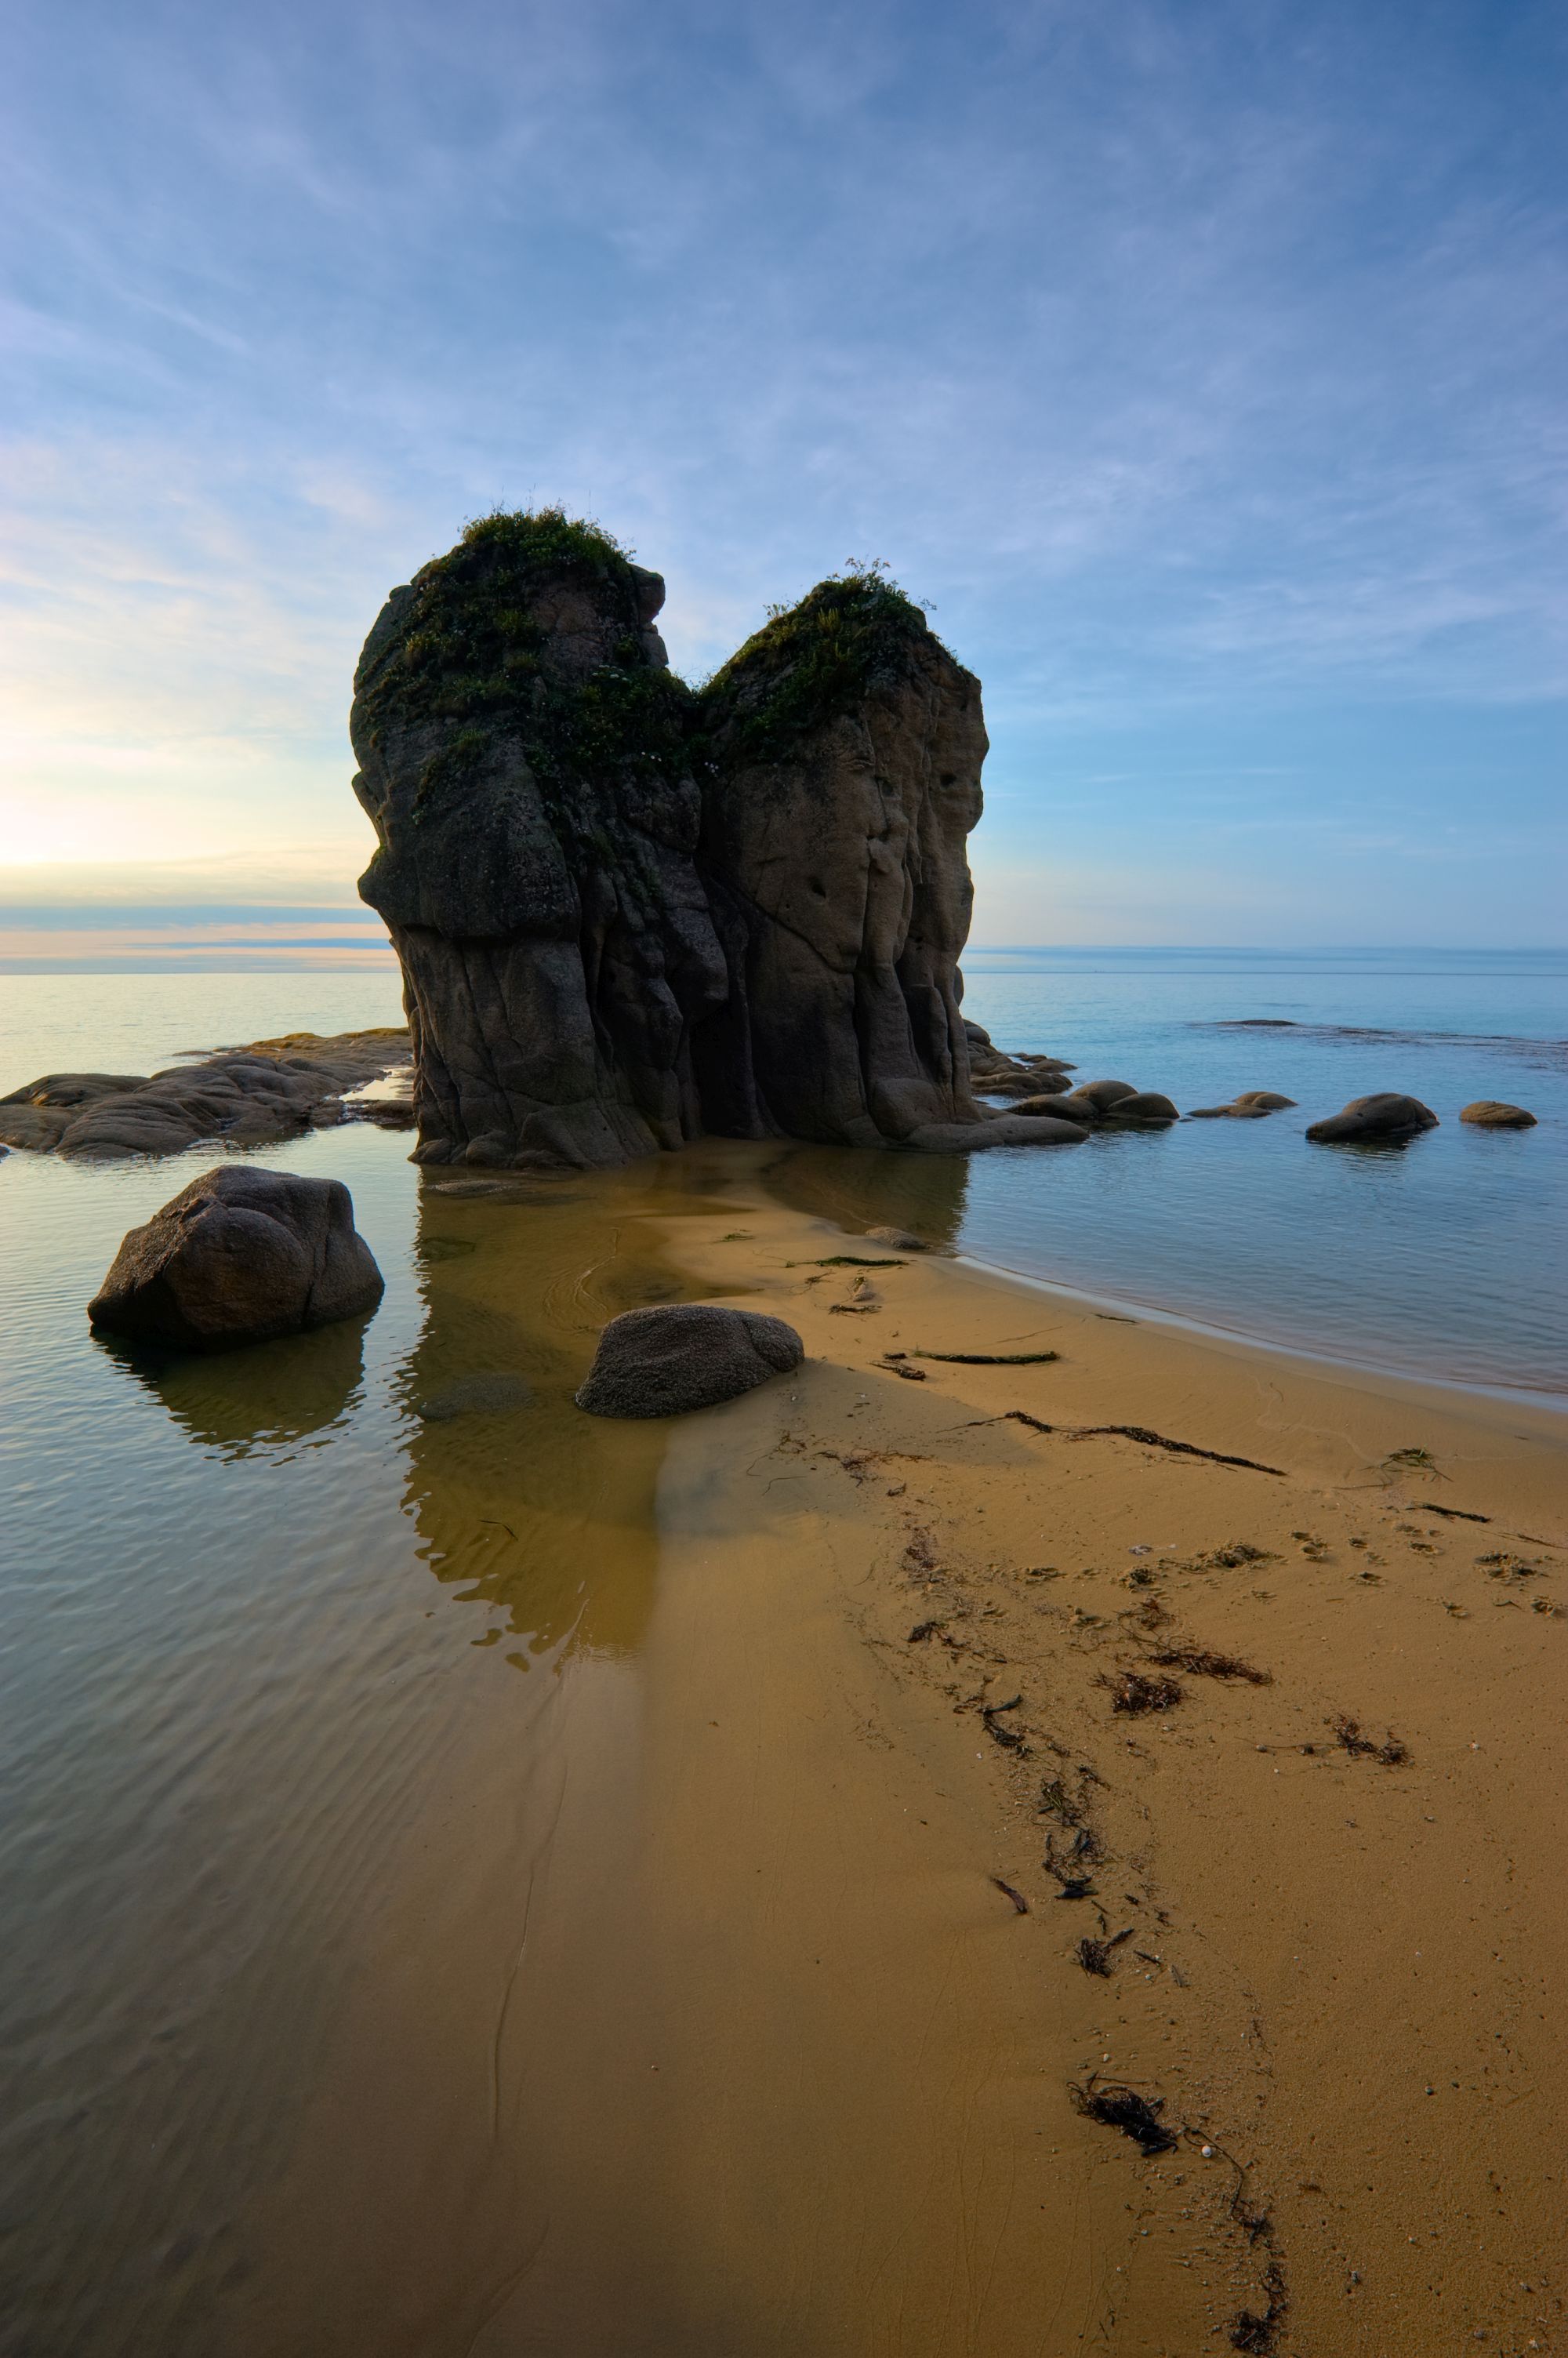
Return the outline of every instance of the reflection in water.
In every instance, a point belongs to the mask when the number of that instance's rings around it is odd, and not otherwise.
[[[472,1642],[491,1646],[511,1639],[506,1658],[524,1670],[566,1638],[594,1650],[626,1651],[641,1641],[657,1552],[652,1503],[666,1429],[659,1422],[616,1423],[585,1416],[573,1403],[603,1324],[622,1310],[701,1297],[660,1255],[646,1215],[725,1212],[703,1158],[671,1157],[604,1176],[579,1193],[519,1180],[458,1195],[449,1182],[422,1188],[416,1252],[425,1323],[395,1389],[406,1414],[406,1501],[432,1573],[463,1602],[489,1607],[490,1626]],[[504,1411],[474,1405],[503,1378],[529,1395]]]
[[[931,1246],[956,1245],[964,1213],[971,1158],[967,1155],[937,1155],[789,1144],[766,1162],[760,1174],[770,1192],[789,1207],[832,1221],[852,1232],[878,1226],[902,1226]]]
[[[232,1460],[276,1451],[339,1428],[362,1395],[364,1317],[238,1350],[216,1354],[177,1354],[93,1335],[92,1342],[157,1398],[191,1440]]]

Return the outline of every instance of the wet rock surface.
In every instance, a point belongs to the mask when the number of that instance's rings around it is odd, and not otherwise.
[[[1476,1100],[1462,1108],[1459,1117],[1461,1122],[1477,1127],[1520,1130],[1537,1126],[1537,1117],[1527,1109],[1505,1101]]]
[[[384,1283],[371,1251],[355,1228],[350,1191],[339,1182],[277,1173],[237,1163],[220,1165],[190,1183],[144,1226],[128,1232],[88,1313],[93,1327],[124,1337],[188,1351],[219,1351],[309,1330],[368,1313],[380,1300]]]
[[[367,1120],[390,1127],[406,1127],[413,1118],[406,1099],[396,1097],[357,1098],[348,1095],[409,1064],[409,1035],[399,1027],[338,1035],[292,1034],[212,1055],[147,1076],[72,1073],[46,1075],[0,1098],[0,1142],[91,1161],[175,1153],[209,1141],[241,1147],[263,1146],[344,1120]]]
[[[593,1367],[576,1396],[578,1407],[600,1417],[647,1418],[685,1413],[731,1400],[800,1365],[805,1350],[796,1331],[778,1317],[717,1305],[682,1304],[633,1309],[611,1321],[602,1331]]]
[[[1242,1120],[1260,1119],[1273,1111],[1295,1107],[1296,1101],[1279,1092],[1265,1090],[1254,1090],[1241,1093],[1227,1104],[1190,1109],[1186,1119],[1198,1120],[1230,1118]]]
[[[1350,1101],[1339,1114],[1310,1125],[1305,1134],[1309,1141],[1346,1143],[1405,1139],[1438,1126],[1438,1117],[1418,1099],[1400,1093],[1381,1092]]]
[[[957,965],[972,907],[965,838],[979,817],[986,739],[979,683],[940,644],[917,606],[872,569],[826,580],[756,633],[697,695],[670,674],[654,624],[665,587],[599,531],[550,513],[485,518],[390,598],[367,641],[354,684],[355,789],[381,844],[360,890],[386,920],[404,968],[414,1039],[419,1161],[487,1165],[607,1164],[712,1133],[924,1149],[1054,1141],[1041,1122],[1017,1124],[977,1099],[972,1045],[992,1094],[1035,1094],[1064,1077],[1064,1067],[1002,1058],[960,1018]]]

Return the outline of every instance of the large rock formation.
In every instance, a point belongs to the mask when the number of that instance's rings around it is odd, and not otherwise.
[[[985,738],[979,684],[936,641],[919,609],[873,572],[827,581],[752,639],[698,697],[671,676],[655,627],[664,587],[599,531],[549,513],[486,517],[388,600],[361,657],[351,729],[361,770],[354,785],[381,841],[360,890],[386,920],[403,965],[416,1057],[421,1162],[611,1163],[710,1131],[929,1148],[1079,1139],[1075,1125],[1000,1116],[975,1099],[956,969],[971,911],[964,838],[979,817]]]

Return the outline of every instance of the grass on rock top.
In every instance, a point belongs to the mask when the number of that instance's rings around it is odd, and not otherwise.
[[[829,723],[880,679],[892,681],[907,674],[914,646],[933,637],[922,609],[877,567],[853,567],[816,585],[794,608],[773,610],[767,622],[708,683],[701,698],[707,730],[716,734],[723,729],[737,750],[758,759],[784,751],[804,732]]]
[[[702,765],[709,744],[722,731],[730,749],[752,760],[787,754],[804,734],[829,723],[877,682],[906,676],[914,647],[932,636],[923,611],[878,566],[852,567],[818,583],[793,608],[777,610],[697,694],[646,656],[641,634],[638,579],[628,551],[598,525],[553,509],[493,513],[470,522],[457,546],[416,573],[401,642],[362,686],[373,735],[389,723],[450,721],[458,727],[425,766],[415,815],[429,817],[481,762],[497,730],[518,741],[555,801],[563,791],[632,773],[672,778]],[[555,677],[545,658],[546,634],[534,613],[541,594],[564,586],[584,589],[618,631],[610,660],[570,682]]]
[[[630,770],[679,774],[688,762],[691,696],[682,681],[649,661],[641,636],[638,582],[628,553],[599,525],[547,509],[531,513],[496,512],[470,523],[454,549],[424,566],[412,582],[413,601],[400,645],[362,687],[374,732],[390,721],[443,720],[460,723],[457,732],[427,765],[416,806],[428,813],[480,762],[498,730],[524,743],[531,766],[547,786],[559,790]],[[554,677],[543,658],[547,636],[533,613],[541,593],[565,586],[584,589],[618,630],[610,660],[574,683]]]

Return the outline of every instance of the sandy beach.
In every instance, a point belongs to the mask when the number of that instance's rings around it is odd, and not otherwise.
[[[593,1566],[624,1558],[627,1628],[582,1631],[540,1664],[529,1742],[492,1706],[472,1712],[388,1872],[284,2180],[265,2216],[246,2351],[819,2353],[870,2358],[1110,2350],[1137,2358],[1230,2347],[1342,2358],[1563,2348],[1561,2123],[1568,2051],[1550,1993],[1568,1914],[1561,1878],[1568,1433],[1550,1409],[1333,1369],[1098,1308],[942,1254],[899,1252],[777,1199],[756,1148],[697,1149],[676,1195],[645,1167],[574,1186],[573,1237],[540,1306],[589,1347],[595,1312],[637,1298],[740,1299],[788,1318],[808,1351],[800,1374],[673,1427],[607,1427]],[[491,1195],[426,1193],[444,1234],[480,1244],[470,1261],[476,1315],[532,1189],[501,1182]],[[441,1488],[435,1459],[420,1469],[430,1530],[503,1515],[501,1489]]]

